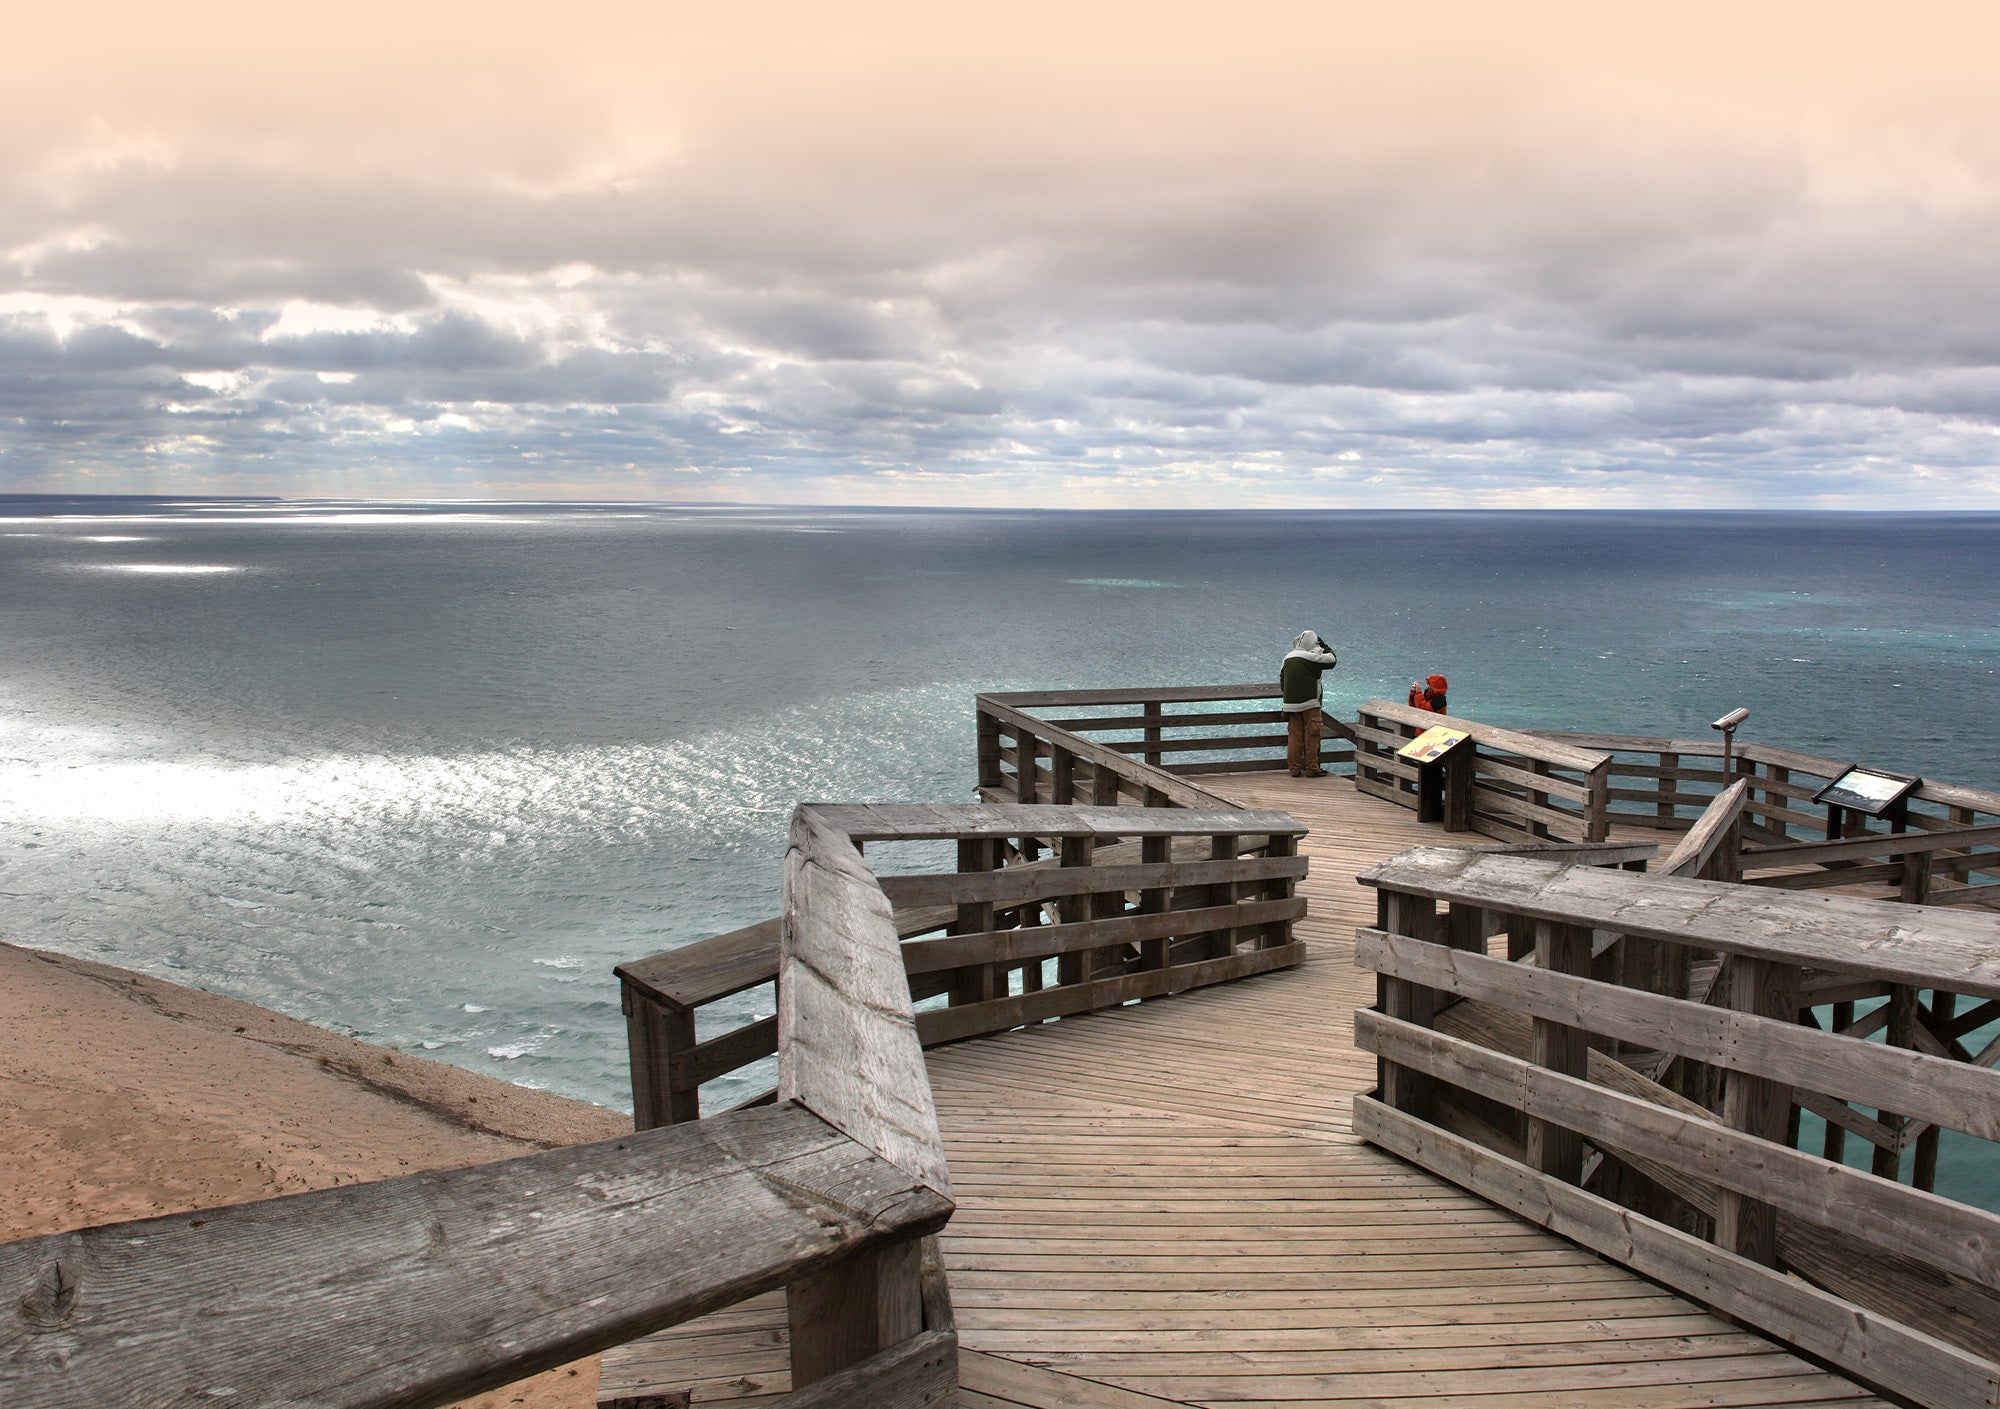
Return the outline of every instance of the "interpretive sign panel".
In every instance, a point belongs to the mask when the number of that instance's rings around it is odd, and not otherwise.
[[[1872,816],[1881,816],[1921,784],[1921,779],[1853,766],[1817,794],[1814,801]]]
[[[1398,756],[1421,764],[1434,762],[1469,737],[1468,732],[1443,726],[1433,726],[1418,735],[1398,751]]]

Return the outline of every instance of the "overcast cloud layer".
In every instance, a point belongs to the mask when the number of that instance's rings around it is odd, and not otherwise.
[[[1698,7],[1429,6],[1407,23],[1343,5],[1011,11],[976,23],[890,7],[760,8],[722,28],[693,8],[355,9],[290,30],[257,9],[79,10],[12,45],[0,67],[0,489],[1104,505],[2000,506],[2000,101],[1990,7],[1870,8],[1764,7],[1756,24]]]

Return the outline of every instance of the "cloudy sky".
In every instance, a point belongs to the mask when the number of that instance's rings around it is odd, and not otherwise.
[[[0,490],[1109,506],[2000,506],[2000,10],[1991,5],[1661,4],[757,5],[212,5],[44,6],[0,54]]]

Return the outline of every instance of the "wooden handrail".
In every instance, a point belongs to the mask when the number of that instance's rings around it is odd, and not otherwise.
[[[2000,1140],[2000,1076],[1936,1042],[1925,1052],[1895,1026],[1920,989],[1988,997],[1966,1021],[1990,1020],[2000,986],[2000,921],[1863,900],[1797,897],[1704,880],[1564,864],[1545,858],[1427,847],[1398,856],[1362,875],[1381,892],[1382,927],[1357,932],[1356,962],[1380,974],[1381,1010],[1356,1014],[1357,1045],[1378,1055],[1379,1092],[1355,1099],[1355,1132],[1499,1204],[1864,1379],[1928,1407],[2000,1402],[2000,1215],[1928,1191],[1920,1139],[1916,1188],[1896,1183],[1896,1158],[1920,1127]],[[1862,977],[1892,992],[1890,1046],[1801,1023],[1804,972]],[[1625,939],[1726,954],[1731,966],[1719,1007],[1690,997],[1684,964],[1676,987],[1652,992],[1644,985],[1674,971],[1597,953],[1591,935],[1609,928]],[[1873,1109],[1890,1152],[1867,1173],[1792,1147],[1794,1103],[1855,1123],[1848,1101]],[[1498,916],[1513,941],[1529,936],[1536,963],[1511,963],[1459,942],[1461,917]],[[1711,807],[1712,824],[1672,864],[1693,868],[1742,805],[1748,779]],[[1657,1084],[1663,1056],[1724,1083],[1688,1082],[1700,1101]]]
[[[1384,699],[1371,699],[1360,708],[1368,714],[1423,728],[1442,725],[1466,732],[1474,741],[1503,752],[1513,753],[1588,774],[1610,762],[1603,751],[1574,746],[1536,734],[1487,724],[1457,716],[1440,715]]]
[[[1808,898],[1681,878],[1649,877],[1644,907],[1633,905],[1630,874],[1598,867],[1568,866],[1531,857],[1491,856],[1457,848],[1413,848],[1360,874],[1361,883],[1403,893],[1470,904],[1538,920],[1605,929],[1770,961],[1957,993],[2000,998],[2000,951],[1993,919],[1930,909],[1915,912],[1873,901],[1830,896]]]
[[[927,1300],[920,1243],[951,1216],[950,1183],[904,973],[897,921],[834,808],[796,811],[775,957],[781,1004],[773,1035],[780,1062],[780,1103],[696,1123],[655,1121],[630,1137],[518,1159],[0,1245],[0,1287],[13,1287],[17,1314],[0,1319],[0,1403],[23,1409],[166,1403],[314,1404],[331,1409],[423,1409],[510,1382],[781,1286],[791,1309],[792,1383],[802,1391],[828,1380],[910,1386],[924,1404],[956,1403],[956,1336],[934,1314],[949,1301],[936,1284]],[[745,944],[731,942],[722,968],[743,966]]]
[[[1749,781],[1739,779],[1711,802],[1693,826],[1654,871],[1657,875],[1697,877],[1726,880],[1737,879],[1736,858],[1741,849],[1741,819],[1749,793]],[[1723,873],[1717,873],[1718,857]]]
[[[1258,810],[995,804],[939,806],[816,804],[801,809],[798,824],[843,839],[812,854],[849,855],[858,870],[847,882],[876,925],[894,933],[905,999],[950,994],[950,1007],[916,1012],[913,1026],[921,1044],[930,1045],[1199,987],[1295,964],[1304,952],[1291,933],[1305,906],[1295,891],[1308,866],[1297,845],[1307,829],[1286,813]],[[779,1051],[779,1021],[764,1017],[697,1042],[696,1011],[707,1003],[775,980],[781,1016],[788,1000],[768,923],[619,967],[632,1042],[635,1120],[644,1125],[700,1119],[700,1087]],[[969,870],[873,878],[853,845],[954,839]],[[1049,859],[995,864],[1003,844],[1030,838],[1058,849]]]
[[[1045,794],[1037,769],[1023,774],[1019,761],[993,737],[1000,728],[1044,746],[1092,769],[1101,768],[1118,779],[1118,791],[1145,805],[1204,807],[1228,804],[1227,800],[1177,780],[1206,773],[1263,771],[1287,766],[1287,735],[1221,732],[1285,722],[1281,709],[1166,713],[1165,705],[1260,700],[1278,703],[1283,695],[1276,682],[1207,686],[990,693],[979,696],[981,785],[989,800],[1001,800],[1003,762],[1015,764],[1014,785],[1003,800],[1020,802],[1041,801]],[[1328,744],[1354,738],[1352,726],[1330,715],[1325,716],[1320,766],[1341,766],[1353,761],[1354,753]],[[1127,706],[1142,705],[1142,714],[1042,719],[1034,710]],[[1116,732],[1139,732],[1141,738],[1098,742],[1085,736]],[[1089,801],[1108,804],[1118,799],[1101,786]],[[1064,793],[1060,780],[1051,778],[1049,792]],[[1204,754],[1225,754],[1224,758],[1186,758]],[[1081,800],[1054,795],[1057,804]]]
[[[1210,686],[1177,686],[1001,692],[986,693],[980,697],[998,704],[1023,709],[1050,707],[1158,703],[1198,703],[1281,697],[1280,687],[1275,683],[1245,683]]]
[[[953,1209],[938,1189],[795,1104],[462,1169],[424,1174],[0,1244],[0,1276],[11,1310],[0,1322],[0,1400],[13,1409],[97,1409],[137,1403],[311,1404],[341,1409],[444,1404],[562,1364],[938,1229]]]
[[[1822,841],[1752,847],[1743,856],[1745,869],[1766,870],[1776,867],[1882,857],[1898,857],[1924,852],[1961,849],[1979,846],[2000,846],[2000,824],[1987,826],[1874,834],[1836,841]]]
[[[1413,808],[1417,806],[1418,766],[1396,756],[1397,749],[1423,730],[1442,725],[1465,733],[1468,741],[1459,747],[1473,749],[1470,821],[1473,830],[1502,839],[1600,841],[1608,837],[1611,755],[1538,734],[1504,728],[1453,716],[1442,716],[1391,701],[1375,699],[1361,706],[1356,727],[1356,786],[1359,791]]]
[[[959,805],[823,804],[810,806],[813,814],[857,841],[891,841],[1031,835],[1047,838],[1104,838],[1189,836],[1218,832],[1303,836],[1308,829],[1284,812],[1223,806],[1203,809],[1125,809],[1089,806],[1020,805]]]

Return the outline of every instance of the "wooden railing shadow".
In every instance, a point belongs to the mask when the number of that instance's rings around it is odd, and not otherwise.
[[[422,1409],[500,1386],[783,1286],[792,1308],[793,1405],[956,1402],[956,1338],[941,1280],[925,1286],[920,1247],[953,1213],[950,1186],[889,903],[835,817],[807,806],[793,820],[778,963],[784,1000],[774,1026],[781,1085],[775,1106],[494,1163],[0,1244],[0,1280],[11,1313],[0,1321],[0,1403],[11,1409],[100,1409],[128,1404],[312,1405],[319,1409]]]
[[[1798,897],[1721,882],[1573,864],[1573,858],[1421,847],[1362,875],[1378,892],[1378,924],[1357,934],[1357,962],[1379,973],[1378,1009],[1356,1014],[1357,1042],[1378,1055],[1378,1091],[1355,1098],[1355,1130],[1367,1140],[1859,1378],[1925,1405],[2000,1404],[2000,1216],[1896,1181],[1896,1162],[1870,1173],[1797,1148],[1797,1109],[1874,1109],[1875,1121],[1955,1130],[1983,1141],[2000,1141],[2000,1074],[1944,1053],[1864,1041],[1800,1022],[1812,982],[1880,985],[1895,994],[1971,995],[1990,1016],[2000,1002],[2000,920],[1845,897]],[[1729,971],[1707,1003],[1687,996],[1688,955],[1726,956]],[[1648,1077],[1664,1056],[1718,1080],[1669,1089]],[[1746,786],[1711,805],[1711,839],[1740,823]],[[1689,847],[1676,867],[1703,870],[1723,848]],[[1520,963],[1487,954],[1487,937],[1504,932]]]

